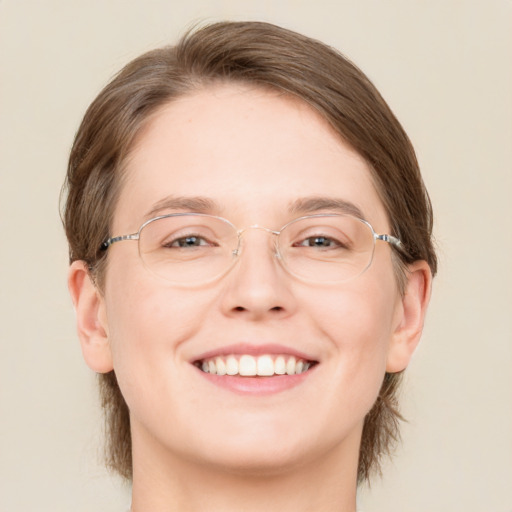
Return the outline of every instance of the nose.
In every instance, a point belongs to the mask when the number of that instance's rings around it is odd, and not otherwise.
[[[222,307],[225,314],[233,316],[242,316],[249,320],[260,320],[266,318],[283,318],[293,313],[296,308],[295,298],[291,290],[291,279],[279,262],[276,252],[275,237],[276,233],[270,230],[253,226],[243,232],[241,238],[237,264],[225,278],[225,287],[222,299]]]

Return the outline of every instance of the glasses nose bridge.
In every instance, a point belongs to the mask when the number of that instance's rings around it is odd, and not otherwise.
[[[249,226],[244,228],[237,231],[238,241],[238,247],[234,253],[237,256],[241,255],[242,239],[246,232],[250,230],[257,230],[265,232],[276,237],[275,239],[275,254],[279,256],[277,241],[281,231],[272,230],[272,229],[256,224]]]
[[[238,231],[238,236],[241,237],[246,231],[250,229],[254,229],[264,231],[270,234],[272,234],[278,236],[280,233],[280,231],[276,231],[257,224],[255,224],[239,230]]]

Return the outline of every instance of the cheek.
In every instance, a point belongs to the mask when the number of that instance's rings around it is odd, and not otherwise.
[[[166,290],[159,282],[160,290],[150,287],[146,284],[138,286],[132,283],[129,290],[120,290],[112,295],[107,303],[107,310],[109,314],[109,324],[114,351],[119,354],[133,350],[143,350],[147,353],[162,344],[174,348],[183,341],[191,337],[200,326],[202,316],[200,312],[200,300],[188,293],[181,293],[175,290]]]
[[[124,262],[119,259],[106,279],[105,292],[109,338],[111,346],[115,371],[128,402],[131,388],[138,393],[137,386],[142,387],[153,380],[159,370],[164,375],[175,371],[181,352],[181,344],[191,338],[200,330],[204,312],[209,306],[209,297],[189,290],[182,290],[166,286],[161,281],[153,277],[143,268],[139,268],[136,261],[130,261],[128,257]]]
[[[168,289],[162,286],[161,282],[154,286],[149,286],[151,281],[146,276],[140,283],[132,282],[123,292],[121,288],[110,296],[110,301],[107,305],[107,311],[110,315],[109,322],[114,369],[123,396],[129,408],[132,421],[144,424],[149,430],[158,424],[167,425],[174,424],[173,416],[186,417],[188,404],[180,401],[179,397],[188,396],[187,375],[184,371],[182,347],[187,347],[187,341],[194,338],[201,329],[206,312],[210,305],[209,299],[201,294]],[[164,398],[166,410],[174,412],[167,418],[161,410]]]
[[[339,349],[355,349],[373,346],[378,347],[382,345],[384,341],[389,340],[392,330],[396,300],[394,296],[383,289],[378,287],[363,287],[359,286],[338,291],[334,290],[327,292],[321,300],[311,301],[309,309],[313,312],[312,317],[318,320],[319,327],[323,329],[331,340],[333,345]]]
[[[355,285],[345,285],[343,289],[325,291],[315,300],[309,300],[310,319],[315,325],[328,347],[328,362],[334,364],[338,382],[355,390],[361,387],[373,388],[377,393],[385,373],[387,354],[394,328],[398,294],[394,281],[380,282],[378,287],[371,279],[361,280]]]

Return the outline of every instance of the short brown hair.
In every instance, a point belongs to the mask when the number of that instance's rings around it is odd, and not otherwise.
[[[388,215],[392,233],[401,239],[407,250],[394,257],[399,267],[420,260],[426,260],[435,275],[437,262],[432,240],[432,209],[409,138],[378,91],[363,73],[340,53],[320,42],[271,24],[256,22],[220,22],[187,33],[176,45],[148,52],[129,63],[101,92],[88,109],[76,136],[70,157],[65,188],[67,196],[63,217],[70,250],[70,261],[85,260],[100,289],[108,255],[99,250],[102,242],[108,238],[124,164],[138,133],[154,112],[174,99],[215,82],[239,82],[284,91],[306,102],[329,122],[343,140],[351,145],[368,162],[377,189]],[[380,469],[381,455],[390,452],[399,437],[397,395],[401,374],[386,373],[376,404],[365,418],[358,471],[359,481],[369,477],[373,470]],[[107,428],[107,464],[123,476],[131,478],[132,468],[129,412],[113,371],[100,377],[100,387]]]

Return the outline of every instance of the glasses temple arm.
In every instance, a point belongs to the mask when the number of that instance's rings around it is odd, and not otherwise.
[[[139,239],[139,235],[140,234],[136,233],[134,234],[124,235],[122,236],[112,237],[103,242],[100,247],[100,250],[104,251],[108,249],[111,245],[117,242],[125,240],[137,240]]]

